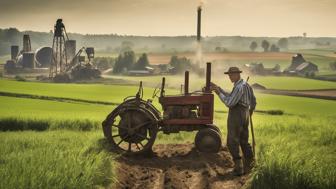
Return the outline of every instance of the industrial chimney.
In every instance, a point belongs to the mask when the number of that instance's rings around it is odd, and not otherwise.
[[[24,34],[23,37],[23,52],[31,52],[31,45],[30,36],[28,34]]]
[[[201,13],[202,9],[200,5],[197,10],[197,41],[200,42],[201,38]]]

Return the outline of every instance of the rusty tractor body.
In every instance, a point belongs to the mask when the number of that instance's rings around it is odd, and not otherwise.
[[[162,115],[159,110],[152,105],[152,100],[143,101],[142,97],[143,91],[141,81],[140,86],[136,96],[127,98],[116,108],[112,111],[102,123],[104,134],[107,139],[112,145],[114,150],[130,154],[136,154],[150,151],[155,140],[157,134],[160,130],[165,134],[176,133],[183,131],[198,131],[195,138],[195,145],[198,150],[202,152],[214,153],[218,152],[221,146],[221,136],[219,128],[213,124],[214,110],[214,96],[211,92],[210,88],[211,76],[211,63],[207,63],[206,76],[206,84],[202,91],[197,91],[189,93],[189,71],[185,72],[184,94],[174,96],[165,95],[165,78],[162,79],[161,89],[159,99],[163,111]],[[153,94],[153,99],[159,91],[155,90]]]

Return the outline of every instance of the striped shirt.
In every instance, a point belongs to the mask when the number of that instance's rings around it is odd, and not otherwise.
[[[231,108],[237,105],[238,104],[247,107],[251,110],[254,110],[256,106],[256,99],[254,95],[253,91],[249,84],[242,79],[238,80],[240,81],[235,82],[234,87],[231,93],[228,93],[224,91],[224,90],[220,88],[220,91],[218,95],[221,100],[227,107]]]

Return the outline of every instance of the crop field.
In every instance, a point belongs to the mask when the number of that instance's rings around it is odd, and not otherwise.
[[[112,110],[128,96],[135,95],[139,81],[144,81],[144,99],[151,98],[154,88],[159,86],[162,76],[142,77],[118,76],[104,76],[107,84],[58,84],[34,82],[21,82],[0,78],[0,188],[49,188],[53,185],[57,188],[110,188],[121,183],[118,156],[112,152],[103,135],[101,123]],[[317,189],[336,188],[336,169],[335,158],[336,154],[335,101],[257,93],[258,105],[253,118],[257,145],[257,167],[252,173],[248,182],[250,188],[312,188]],[[225,53],[204,53],[204,61],[213,61],[213,81],[229,91],[233,85],[222,72],[230,66],[235,65],[241,66],[253,62],[262,62],[267,68],[279,64],[282,70],[287,67],[296,52],[272,53],[231,52]],[[249,84],[258,83],[269,89],[290,90],[303,90],[336,89],[336,83],[295,77],[250,76]],[[174,153],[180,148],[177,144],[192,147],[196,132],[183,132],[167,135],[158,133],[154,148],[160,149],[163,157],[157,166],[168,166],[167,162],[175,161]],[[318,65],[320,70],[319,75],[335,75],[335,72],[329,70],[329,63],[336,60],[332,50],[312,50],[300,50],[306,59]],[[215,101],[215,124],[221,129],[223,144],[226,144],[226,130],[227,109],[216,96]],[[176,185],[181,187],[187,183],[191,184],[203,181],[214,184],[217,182],[196,175],[203,175],[204,170],[200,169],[192,178],[185,177],[177,171],[179,177],[168,176],[172,168],[166,167],[165,180],[186,179],[187,182]],[[166,75],[167,88],[166,94],[178,94],[184,80],[183,76],[172,76]],[[150,64],[168,64],[172,54],[148,53]],[[204,78],[191,74],[190,91],[199,90],[204,84]],[[153,178],[149,175],[134,180],[127,174],[126,179],[137,184]],[[181,164],[198,164],[197,159],[203,159],[196,155]],[[121,168],[129,168],[127,172],[137,173],[136,169],[132,169],[133,164],[124,163]],[[97,52],[95,56],[117,57],[117,54]],[[157,169],[140,167],[139,175],[144,175],[142,171],[153,172]],[[194,59],[195,53],[182,53],[176,55]],[[9,56],[0,56],[0,64],[4,64]],[[154,98],[154,105],[160,109],[159,103]],[[282,115],[275,115],[271,112],[282,112]],[[193,173],[194,169],[187,169],[188,173]],[[217,164],[210,159],[208,164]],[[149,168],[152,162],[147,159]]]
[[[329,48],[322,48],[318,49],[306,49],[296,50],[304,54],[319,55],[319,56],[332,57],[336,57],[335,49]]]
[[[271,60],[275,60],[284,61],[292,59],[290,58],[295,54],[291,53],[275,53],[247,52],[226,52],[222,53],[204,53],[203,55],[204,61],[212,61],[210,62],[218,61],[243,61],[245,60],[251,62],[256,61]],[[157,64],[168,63],[171,57],[171,54],[150,54],[149,57],[149,61],[153,63],[153,64]],[[196,54],[192,53],[179,53],[181,54],[176,54],[177,56],[186,57],[190,59],[194,59]]]
[[[250,84],[256,83],[260,84],[264,86],[268,89],[295,90],[303,90],[326,89],[336,89],[336,83],[334,82],[316,80],[304,78],[294,77],[288,77],[282,76],[284,77],[268,76],[251,76],[249,80]],[[105,76],[109,78],[120,79],[127,81],[131,81],[134,82],[142,80],[146,84],[153,86],[160,86],[158,85],[161,81],[163,76],[142,77],[140,76]],[[171,76],[167,75],[169,76],[165,76],[167,85],[171,88],[180,89],[181,85],[184,81],[184,76]],[[222,73],[221,75],[215,75],[212,80],[216,83],[224,88],[228,89],[232,89],[232,84],[229,80],[227,76]],[[201,86],[205,83],[204,79],[196,75],[190,75],[192,82],[190,82],[190,87],[194,90],[199,90]],[[248,75],[243,75],[243,78],[247,79]]]
[[[118,183],[115,171],[115,154],[111,153],[102,133],[100,123],[106,116],[124,97],[135,94],[137,86],[102,85],[98,84],[58,84],[11,81],[2,79],[0,83],[0,92],[4,92],[16,94],[29,94],[37,98],[6,96],[0,96],[0,129],[4,131],[0,133],[0,173],[1,181],[0,188],[47,188],[52,185],[62,188],[109,188],[114,183]],[[257,93],[258,105],[253,119],[256,133],[258,166],[251,175],[250,186],[254,188],[303,188],[336,188],[336,164],[334,163],[336,154],[336,129],[334,129],[336,112],[336,101],[265,94]],[[161,133],[157,136],[156,144],[176,144],[193,143],[195,133],[182,132],[178,134],[165,135]],[[225,143],[227,110],[221,102],[216,97],[215,106],[215,122],[220,128],[223,135],[223,143]],[[145,98],[150,97],[154,88],[144,88]],[[281,110],[284,115],[273,115],[267,112],[273,110]],[[177,89],[170,89],[169,94],[179,93]],[[56,100],[63,97],[73,99],[66,101]],[[95,101],[105,102],[112,102],[116,104],[100,104]],[[46,99],[40,99],[41,95],[51,97]],[[80,102],[75,99],[90,100],[87,102]],[[168,78],[167,84],[176,79]],[[325,87],[330,88],[332,84],[327,83]],[[157,101],[155,99],[155,106],[159,108]],[[303,84],[307,79],[302,79]]]

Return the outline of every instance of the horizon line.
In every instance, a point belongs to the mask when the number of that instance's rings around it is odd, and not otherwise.
[[[250,35],[252,36],[246,35],[205,35],[207,36],[202,36],[202,38],[221,37],[242,37],[261,38],[291,38],[295,37],[310,38],[336,38],[336,34],[335,36],[310,36],[304,37],[303,35],[281,36],[265,36],[259,35],[261,36],[256,36]],[[134,37],[195,37],[198,36],[194,34],[192,35],[143,35],[127,34],[107,33],[87,33],[71,32],[67,32],[68,34],[87,35],[102,35],[100,36],[107,35],[123,36]],[[7,29],[16,29],[20,32],[24,33],[25,32],[35,32],[46,33],[50,33],[50,31],[45,31],[25,30],[20,30],[19,28],[15,27],[10,27],[4,28],[0,27],[0,29],[4,30]]]

